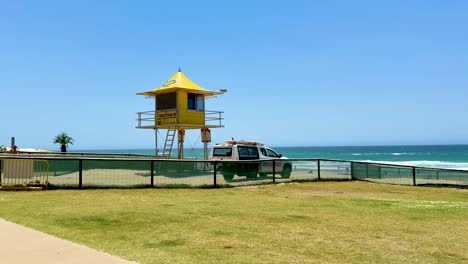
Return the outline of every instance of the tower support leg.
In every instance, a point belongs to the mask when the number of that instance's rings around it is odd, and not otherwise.
[[[208,142],[203,142],[204,146],[204,160],[207,160],[208,158]]]
[[[184,148],[184,142],[179,139],[178,140],[178,159],[183,159],[184,157],[184,152],[183,154]],[[179,133],[178,136],[179,137],[180,137]]]
[[[158,129],[156,128],[154,129],[155,133],[155,156],[157,159],[158,155]]]

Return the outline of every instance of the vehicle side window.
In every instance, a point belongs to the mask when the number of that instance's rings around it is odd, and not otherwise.
[[[263,156],[268,156],[265,148],[260,148],[260,150]]]
[[[245,160],[258,159],[259,157],[259,155],[257,147],[238,146],[239,158],[241,160]]]
[[[268,157],[280,158],[279,157],[279,155],[277,153],[270,149],[267,149]]]
[[[219,156],[230,157],[232,154],[232,148],[214,148],[213,152],[213,156]]]

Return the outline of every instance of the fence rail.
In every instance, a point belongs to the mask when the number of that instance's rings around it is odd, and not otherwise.
[[[468,186],[468,171],[396,165],[390,164],[327,159],[289,159],[288,163],[293,165],[288,170],[284,165],[284,160],[215,161],[193,160],[175,160],[155,159],[149,156],[108,156],[104,155],[82,156],[77,154],[57,155],[8,155],[8,160],[37,160],[39,156],[48,163],[48,182],[52,187],[77,188],[108,187],[155,187],[178,186],[194,187],[209,186],[235,186],[302,181],[327,180],[362,180],[383,183],[407,185],[439,185]],[[0,173],[0,180],[2,185],[6,184],[4,175]],[[265,166],[270,169],[264,170]]]

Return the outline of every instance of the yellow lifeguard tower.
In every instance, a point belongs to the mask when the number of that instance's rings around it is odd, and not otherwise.
[[[179,68],[178,72],[165,83],[159,87],[149,91],[136,94],[155,98],[155,111],[138,112],[138,123],[137,128],[146,129],[153,129],[155,132],[155,147],[156,157],[165,158],[170,158],[174,141],[177,133],[178,149],[178,159],[183,158],[183,146],[186,129],[201,129],[201,137],[204,144],[204,158],[207,159],[207,144],[211,141],[210,128],[214,128],[225,127],[222,124],[222,111],[207,111],[205,108],[205,98],[222,94],[227,91],[222,88],[219,92],[209,91],[195,84],[184,75]],[[158,140],[157,134],[160,129],[167,130],[163,149],[160,154],[158,150]]]

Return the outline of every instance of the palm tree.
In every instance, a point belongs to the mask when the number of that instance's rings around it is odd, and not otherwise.
[[[61,132],[56,136],[54,137],[54,141],[53,143],[61,145],[60,150],[61,148],[61,152],[67,152],[68,144],[73,144],[74,139],[66,134],[65,132]]]

